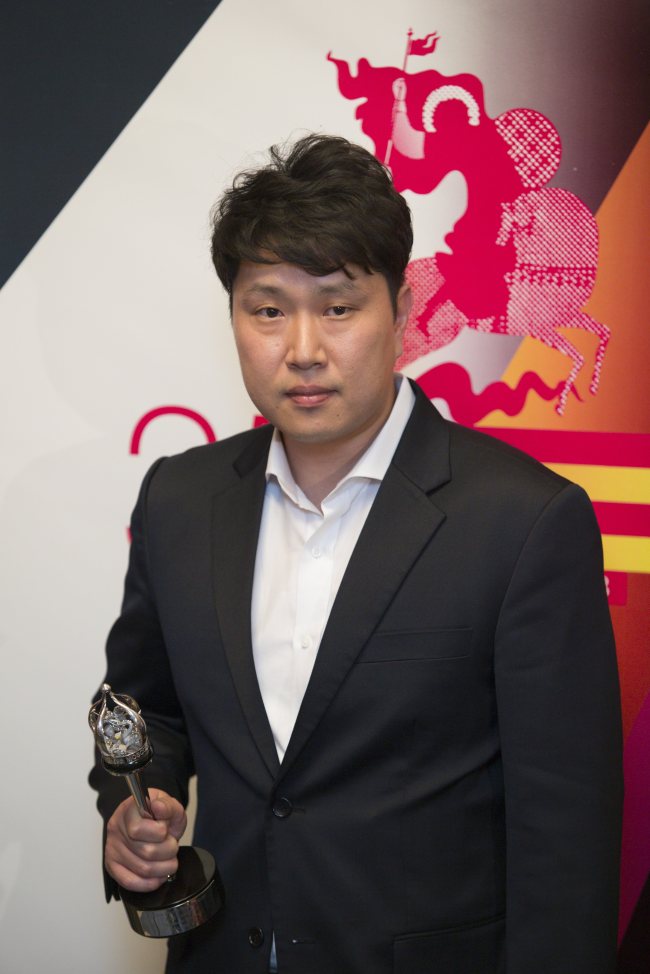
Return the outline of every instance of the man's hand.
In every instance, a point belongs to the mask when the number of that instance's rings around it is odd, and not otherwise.
[[[105,851],[105,865],[108,872],[119,885],[132,891],[147,892],[157,889],[170,875],[174,875],[178,869],[177,853],[179,841],[185,831],[187,820],[185,811],[180,803],[163,791],[156,789],[149,791],[154,819],[142,818],[132,797],[122,802],[114,812],[107,825],[107,837]]]

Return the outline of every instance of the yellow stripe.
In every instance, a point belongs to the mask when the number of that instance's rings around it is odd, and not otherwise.
[[[552,470],[583,487],[593,501],[646,504],[650,504],[650,468],[630,467],[619,467],[592,465],[550,463],[546,465]]]
[[[625,536],[603,535],[603,545],[605,569],[609,571],[637,573],[650,573],[650,538]]]

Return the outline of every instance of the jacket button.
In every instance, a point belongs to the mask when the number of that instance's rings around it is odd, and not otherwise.
[[[264,939],[264,934],[261,928],[257,927],[253,927],[249,929],[248,936],[248,941],[251,946],[255,948],[262,946]]]
[[[290,800],[285,797],[275,798],[272,807],[272,811],[275,817],[282,819],[291,815],[293,808]]]

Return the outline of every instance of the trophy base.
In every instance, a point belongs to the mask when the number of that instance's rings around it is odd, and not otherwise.
[[[157,890],[147,893],[138,893],[119,887],[120,895],[133,930],[142,936],[154,938],[165,938],[190,931],[203,924],[217,913],[224,903],[224,892],[214,859],[206,850],[190,846],[181,846],[178,851],[179,868],[173,880],[164,884]]]

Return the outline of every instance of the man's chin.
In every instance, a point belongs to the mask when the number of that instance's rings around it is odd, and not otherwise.
[[[273,411],[273,415],[266,418],[278,429],[285,439],[289,439],[301,443],[311,443],[326,442],[337,439],[340,434],[327,419],[323,410],[311,408],[297,411],[295,407],[290,410],[281,410]]]

